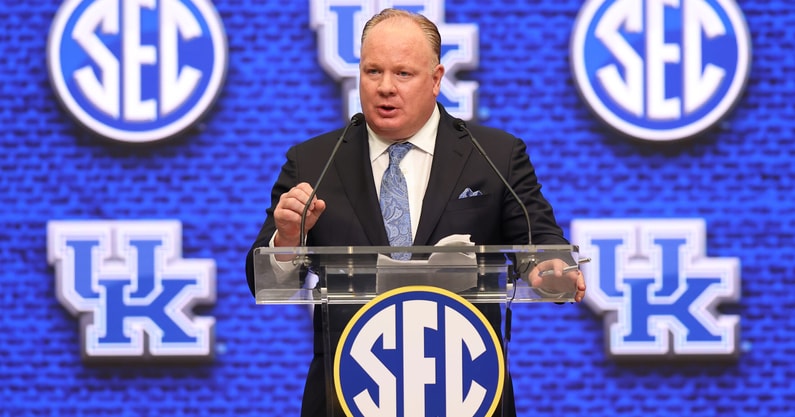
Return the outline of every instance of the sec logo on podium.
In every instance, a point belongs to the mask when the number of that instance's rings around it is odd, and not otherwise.
[[[443,289],[426,286],[408,286],[389,291],[375,298],[358,311],[343,332],[334,360],[334,377],[336,392],[343,410],[349,416],[487,416],[493,413],[500,401],[505,375],[505,365],[500,342],[494,330],[480,311],[462,297]]]

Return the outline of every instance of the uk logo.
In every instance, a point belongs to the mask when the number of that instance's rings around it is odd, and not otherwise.
[[[476,69],[479,61],[478,27],[474,24],[448,24],[444,22],[444,1],[418,0],[411,1],[383,0],[311,0],[310,7],[310,26],[317,32],[319,61],[326,72],[342,85],[344,110],[349,118],[361,110],[358,88],[361,33],[365,23],[371,17],[385,8],[394,7],[422,14],[437,25],[442,38],[441,63],[446,69],[437,100],[444,105],[450,114],[465,120],[475,119],[477,82],[456,80],[453,75],[462,70]]]
[[[226,35],[220,18],[210,0],[67,0],[60,7],[51,26],[47,48],[47,63],[50,80],[56,95],[65,109],[78,123],[97,134],[110,139],[127,142],[151,142],[174,136],[195,125],[210,109],[220,94],[226,74],[228,51]]]
[[[739,316],[723,314],[717,309],[723,304],[739,302],[740,296],[740,263],[738,258],[709,258],[706,253],[706,226],[702,219],[659,219],[597,220],[573,220],[572,225],[572,239],[579,243],[580,252],[591,257],[593,261],[583,267],[588,286],[585,302],[595,313],[604,316],[606,344],[609,356],[618,359],[660,357],[678,358],[711,357],[736,358],[739,354]]]
[[[628,136],[651,141],[669,141],[693,137],[707,130],[723,118],[741,98],[750,72],[751,56],[751,41],[744,15],[734,0],[588,0],[581,9],[573,29],[570,46],[570,59],[575,83],[585,102],[602,121]]]
[[[177,221],[50,221],[48,225],[47,260],[55,269],[56,297],[68,311],[80,319],[82,352],[83,359],[89,363],[121,358],[147,360],[209,360],[213,358],[215,318],[194,316],[192,309],[196,306],[213,304],[216,298],[215,263],[212,259],[181,259],[181,223]]]
[[[488,321],[473,305],[454,293],[439,288],[423,286],[408,286],[383,293],[364,306],[354,317],[343,332],[334,360],[334,376],[337,395],[343,410],[347,416],[491,416],[501,397],[505,374],[500,342]]]

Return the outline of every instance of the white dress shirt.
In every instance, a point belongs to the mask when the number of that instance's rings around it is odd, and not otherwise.
[[[418,227],[421,209],[430,174],[440,115],[440,110],[436,106],[431,116],[424,126],[413,136],[408,140],[413,146],[401,161],[400,166],[407,183],[409,198],[409,206],[412,228],[412,241],[414,238]],[[379,137],[367,126],[370,157],[376,190],[380,199],[380,188],[383,175],[389,164],[389,157],[387,149],[393,142],[384,140]],[[296,268],[291,261],[277,261],[272,256],[271,263],[286,272]],[[274,247],[275,232],[269,243],[269,247]]]
[[[431,116],[424,126],[413,136],[406,141],[414,145],[401,161],[400,168],[406,180],[409,200],[409,207],[412,230],[412,241],[416,235],[422,205],[430,174],[440,115],[439,110],[436,106]],[[387,148],[394,142],[383,140],[368,127],[368,142],[374,181],[379,198],[382,178],[389,164],[389,157]]]

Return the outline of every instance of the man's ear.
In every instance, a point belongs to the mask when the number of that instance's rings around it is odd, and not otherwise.
[[[432,72],[432,76],[434,83],[434,95],[438,96],[440,92],[441,81],[445,73],[445,69],[443,65],[439,64],[434,67]]]

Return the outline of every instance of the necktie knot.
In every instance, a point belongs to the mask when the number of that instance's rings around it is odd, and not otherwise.
[[[395,143],[389,146],[388,151],[391,165],[398,165],[403,158],[408,152],[412,148],[412,144],[407,142],[403,142],[401,143]]]

